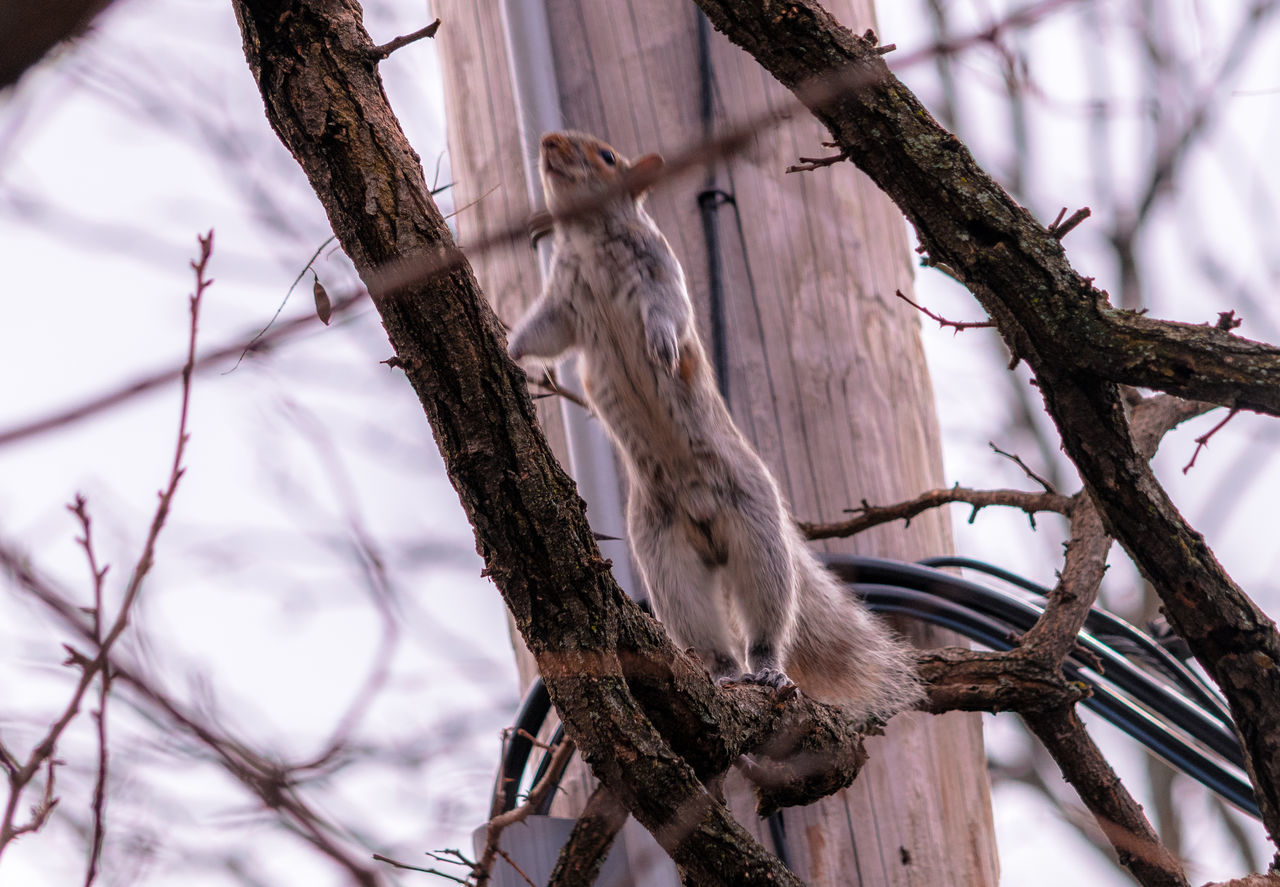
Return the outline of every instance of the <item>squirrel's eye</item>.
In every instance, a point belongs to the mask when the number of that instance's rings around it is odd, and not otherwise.
[[[607,149],[601,149],[598,154],[604,162],[611,166],[615,165],[617,159],[614,153]]]

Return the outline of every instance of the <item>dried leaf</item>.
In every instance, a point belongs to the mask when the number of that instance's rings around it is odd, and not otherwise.
[[[326,325],[330,324],[331,314],[331,302],[326,290],[316,275],[313,287],[317,317]]]

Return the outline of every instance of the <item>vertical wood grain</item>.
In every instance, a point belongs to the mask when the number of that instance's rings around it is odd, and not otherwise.
[[[777,124],[760,129],[744,152],[712,165],[716,186],[735,198],[719,210],[731,411],[777,476],[798,519],[831,521],[862,500],[887,504],[943,484],[938,427],[915,312],[894,296],[895,289],[911,295],[912,263],[903,219],[886,197],[849,164],[788,176],[782,171],[800,155],[822,154],[825,131],[746,54],[712,34],[716,126],[723,127],[774,108]],[[870,740],[871,763],[848,790],[815,806],[784,811],[790,855],[800,877],[813,885],[994,885],[998,874],[979,716],[953,712],[943,717],[914,714],[894,718],[885,737]],[[626,154],[680,150],[701,138],[696,9],[682,0],[547,0],[556,72],[566,126],[598,134]],[[456,202],[460,207],[487,195],[456,219],[462,242],[529,212],[504,42],[497,0],[437,0]],[[650,197],[650,209],[685,267],[704,339],[710,332],[707,256],[697,201],[709,173],[704,169],[665,183]],[[910,522],[827,543],[823,549],[911,560],[952,550],[947,514],[933,511]],[[502,317],[511,322],[539,289],[535,254],[517,245],[473,260],[476,271]],[[829,11],[856,32],[873,25],[871,0],[828,0]],[[741,821],[770,848],[768,830],[753,816],[746,793],[734,792],[731,805]],[[578,768],[559,807],[568,814],[583,801],[589,775]],[[554,403],[543,408],[544,426],[563,459],[560,420]],[[919,644],[954,643],[954,638],[914,626],[908,633]],[[533,677],[526,657],[521,677]]]

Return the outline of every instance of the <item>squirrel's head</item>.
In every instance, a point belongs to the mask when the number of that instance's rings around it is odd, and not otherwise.
[[[632,203],[638,202],[664,165],[660,154],[647,154],[630,161],[616,152],[610,145],[588,134],[566,131],[545,133],[541,139],[540,170],[548,210],[557,215],[580,203],[598,196],[603,202],[602,207],[615,204],[611,194],[621,201]]]

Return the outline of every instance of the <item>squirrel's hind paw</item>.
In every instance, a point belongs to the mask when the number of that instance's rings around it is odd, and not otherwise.
[[[720,678],[718,682],[722,686],[730,684],[755,684],[772,688],[787,698],[799,692],[796,684],[781,669],[773,667],[764,667],[753,673],[745,673],[735,678]]]

